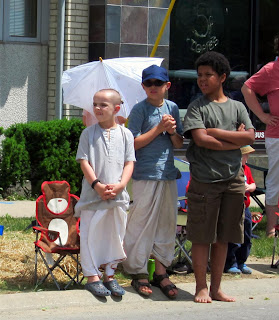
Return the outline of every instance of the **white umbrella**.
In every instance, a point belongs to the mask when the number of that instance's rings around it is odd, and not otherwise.
[[[66,104],[70,104],[84,109],[93,115],[93,97],[96,92],[102,89],[113,88],[119,92],[124,103],[121,108],[118,114],[119,115],[127,118],[131,110],[136,103],[146,98],[146,94],[141,85],[142,75],[142,70],[154,64],[160,66],[163,60],[162,58],[138,57],[131,57],[127,58],[118,58],[95,61],[78,66],[63,72],[62,80],[63,96],[63,102]]]

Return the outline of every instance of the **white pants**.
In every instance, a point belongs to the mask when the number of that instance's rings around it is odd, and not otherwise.
[[[116,208],[102,210],[92,211],[85,210],[81,211],[80,228],[80,251],[82,270],[85,277],[97,275],[101,278],[102,274],[98,269],[102,265],[106,265],[106,269],[105,271],[108,276],[112,276],[114,274],[114,270],[119,262],[126,258],[126,255],[123,248],[123,240],[125,233],[127,218],[127,212],[120,207],[114,207]]]
[[[124,248],[128,258],[123,263],[123,268],[130,274],[135,275],[148,274],[147,267],[148,261],[151,253],[157,259],[165,266],[169,266],[172,262],[174,253],[176,227],[177,209],[177,186],[175,180],[167,181],[155,181],[143,180],[139,181],[133,180],[133,204],[130,209],[128,216],[128,220],[126,234],[124,240]]]
[[[266,179],[266,193],[265,200],[267,205],[276,206],[278,205],[279,187],[279,139],[277,138],[266,138],[265,141],[266,149],[268,157],[268,167],[269,165],[268,173]]]

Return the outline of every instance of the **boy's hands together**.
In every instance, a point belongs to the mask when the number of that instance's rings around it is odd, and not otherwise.
[[[109,184],[107,185],[108,189],[110,192],[111,198],[109,199],[115,199],[115,198],[119,193],[123,191],[124,187],[121,183],[116,183],[118,184]]]
[[[101,198],[103,200],[108,200],[115,199],[116,195],[120,193],[124,188],[121,184],[122,183],[114,184],[105,184],[100,183],[96,184],[96,185],[94,189],[96,189],[95,190]]]
[[[166,131],[170,134],[173,134],[175,132],[176,128],[176,121],[171,115],[165,114],[164,114],[160,123],[161,124],[162,124],[164,130],[161,132]]]

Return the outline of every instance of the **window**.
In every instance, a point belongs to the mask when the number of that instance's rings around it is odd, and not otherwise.
[[[0,18],[3,17],[0,21],[2,21],[0,24],[0,39],[6,41],[42,42],[47,40],[47,34],[49,11],[49,1],[39,0],[0,0]]]
[[[196,82],[196,72],[194,63],[201,54],[207,51],[212,50],[223,53],[230,61],[232,71],[230,79],[227,81],[226,94],[231,93],[232,97],[238,100],[243,98],[240,91],[241,85],[248,75],[250,66],[250,54],[249,50],[251,21],[250,20],[250,0],[189,0],[187,1],[177,1],[172,12],[171,20],[169,65],[170,69],[169,74],[171,78],[172,85],[169,91],[169,98],[177,103],[180,108],[187,109],[188,105],[201,94]]]
[[[0,0],[0,40],[2,40],[3,28],[2,21],[3,23],[3,2],[4,1]]]
[[[9,37],[22,37],[37,38],[37,34],[38,30],[37,25],[37,0],[10,0],[9,17]]]

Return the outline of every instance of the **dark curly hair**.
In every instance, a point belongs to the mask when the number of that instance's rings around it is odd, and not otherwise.
[[[274,38],[274,48],[275,54],[279,55],[279,34],[277,34]]]
[[[195,62],[196,70],[198,70],[198,67],[202,65],[203,66],[209,66],[220,76],[224,74],[225,72],[226,76],[226,79],[228,79],[230,72],[231,71],[229,62],[226,57],[222,54],[214,51],[208,51],[200,56]]]

